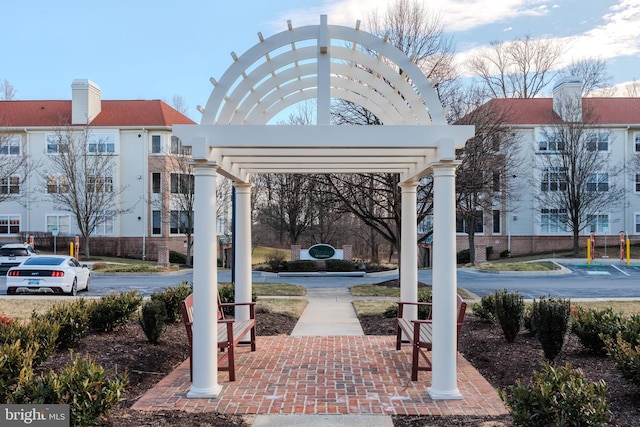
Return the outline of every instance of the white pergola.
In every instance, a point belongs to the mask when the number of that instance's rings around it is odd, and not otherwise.
[[[217,276],[216,213],[216,178],[219,174],[231,179],[236,190],[235,260],[236,264],[236,302],[251,301],[251,264],[250,175],[261,173],[399,173],[402,198],[400,279],[402,301],[417,301],[417,183],[427,174],[434,173],[433,258],[433,326],[432,383],[428,391],[432,399],[460,399],[456,371],[456,294],[455,171],[458,164],[454,154],[474,133],[473,126],[448,126],[441,105],[427,78],[407,56],[386,41],[359,29],[359,22],[352,28],[327,24],[327,17],[322,15],[319,24],[295,28],[288,21],[288,29],[266,39],[259,33],[259,43],[240,56],[232,53],[234,61],[219,81],[211,78],[214,88],[204,109],[201,125],[175,125],[173,131],[192,151],[195,180],[194,310],[193,381],[188,398],[215,398],[223,389],[218,382],[216,333]],[[348,100],[365,108],[381,120],[385,126],[330,126],[331,98]],[[317,99],[317,126],[276,126],[267,124],[286,108],[309,99]],[[247,308],[236,312],[236,319],[247,319]]]

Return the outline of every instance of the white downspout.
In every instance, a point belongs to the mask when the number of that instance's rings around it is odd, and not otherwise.
[[[31,174],[27,174],[26,182],[27,194],[26,200],[27,204],[26,209],[26,220],[27,230],[31,232],[31,214],[30,216],[31,208],[31,200],[30,196],[31,190]],[[30,134],[27,128],[23,128],[26,135],[25,148],[26,152],[25,155],[27,156],[28,162],[31,158],[30,151]],[[46,228],[46,222],[45,225]]]

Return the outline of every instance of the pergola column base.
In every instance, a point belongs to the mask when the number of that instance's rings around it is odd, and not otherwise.
[[[432,388],[434,387],[429,387],[427,390],[431,399],[434,400],[460,400],[464,398],[457,388],[450,390],[439,390]]]
[[[187,398],[215,398],[221,393],[222,389],[222,385],[217,385],[212,387],[206,388],[200,388],[192,387],[187,394]]]

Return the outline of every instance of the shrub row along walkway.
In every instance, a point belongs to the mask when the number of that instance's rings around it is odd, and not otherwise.
[[[348,425],[391,426],[390,415],[500,415],[508,413],[493,387],[462,356],[458,355],[458,386],[464,398],[460,400],[434,401],[430,399],[427,390],[430,385],[431,373],[421,373],[419,382],[410,381],[411,349],[408,345],[400,351],[395,351],[395,336],[364,336],[351,304],[352,299],[347,290],[334,289],[308,289],[309,303],[291,336],[258,337],[257,352],[249,352],[247,348],[241,348],[237,354],[237,381],[229,382],[227,373],[219,373],[219,380],[223,387],[222,392],[216,399],[186,399],[189,388],[189,362],[185,362],[148,392],[132,408],[147,411],[172,409],[197,412],[214,411],[227,414],[255,415],[254,426],[326,424],[329,416],[334,426]]]

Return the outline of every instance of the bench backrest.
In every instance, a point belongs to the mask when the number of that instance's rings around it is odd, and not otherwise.
[[[192,333],[193,317],[193,294],[189,294],[185,299],[180,302],[180,305],[183,322],[185,326],[190,347],[192,346],[193,337]]]
[[[185,326],[190,345],[192,345],[192,337],[193,315],[193,294],[189,294],[185,299],[180,302],[180,305],[183,322]],[[222,309],[220,296],[218,293],[217,320],[225,319],[223,308]]]
[[[460,335],[464,319],[467,307],[467,303],[464,301],[460,295],[457,295],[457,336],[459,337]]]

